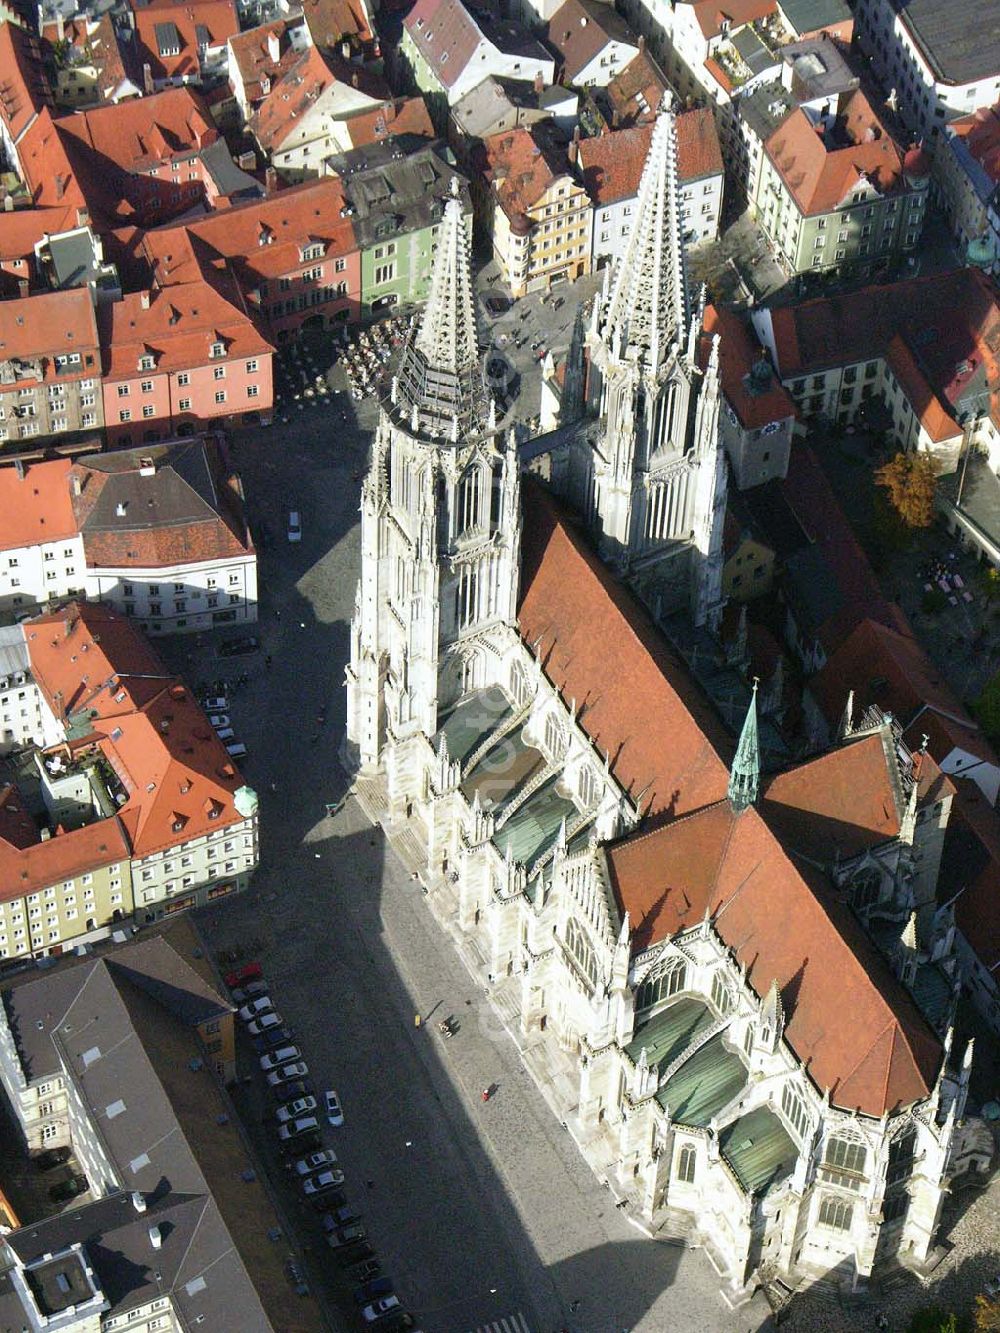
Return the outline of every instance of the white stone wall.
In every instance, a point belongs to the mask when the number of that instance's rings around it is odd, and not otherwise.
[[[25,547],[9,548],[0,553],[0,606],[14,612],[31,610],[53,598],[61,598],[84,590],[85,584],[85,565],[82,536],[75,534],[66,538]]]
[[[217,883],[232,882],[242,887],[257,864],[259,857],[257,813],[249,818],[228,823],[206,835],[188,842],[181,842],[147,856],[132,858],[131,867],[136,920],[140,924],[169,910],[172,899],[185,899],[197,894],[199,904]]]
[[[140,630],[153,634],[200,631],[219,625],[256,622],[257,616],[258,590],[256,553],[250,552],[244,556],[155,569],[92,567],[87,569],[85,590],[88,599],[105,601],[137,623]]]

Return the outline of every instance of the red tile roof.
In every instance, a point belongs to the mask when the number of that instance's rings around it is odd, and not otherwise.
[[[605,91],[616,127],[636,123],[652,122],[669,87],[666,77],[646,50],[641,50],[639,54],[609,82]]]
[[[993,182],[1000,183],[1000,108],[995,106],[991,108],[980,108],[971,114],[949,122],[946,127],[946,135],[964,140],[965,146],[971,156]]]
[[[8,130],[11,139],[16,142],[43,107],[51,105],[51,93],[45,72],[38,38],[29,30],[9,21],[0,23],[0,78],[0,119]]]
[[[724,169],[719,139],[711,109],[707,107],[699,107],[680,112],[676,118],[678,178],[681,182],[699,180],[710,176],[721,175]]]
[[[221,339],[226,347],[225,360],[266,355],[274,350],[252,320],[233,302],[238,298],[227,299],[206,280],[191,280],[148,293],[149,307],[142,306],[147,293],[128,293],[121,301],[101,306],[99,313],[104,378],[110,380],[135,378],[140,357],[151,352],[156,356],[155,370],[160,373],[209,364],[211,344]]]
[[[417,0],[404,21],[404,26],[421,55],[426,60],[434,75],[445,88],[450,88],[458,81],[478,48],[482,36],[472,17],[460,0]]]
[[[587,192],[596,207],[604,207],[637,196],[642,173],[648,153],[653,131],[652,122],[613,131],[596,137],[581,140],[578,147],[578,162]]]
[[[218,132],[201,96],[189,87],[177,87],[146,97],[75,113],[58,121],[58,129],[98,156],[103,171],[109,163],[127,172],[141,171],[179,155],[205,147],[219,139]]]
[[[137,61],[140,66],[149,64],[153,80],[181,77],[198,78],[200,74],[198,27],[207,30],[210,46],[225,46],[229,38],[239,33],[239,21],[234,0],[187,0],[179,5],[168,0],[149,0],[147,4],[132,6],[137,42]],[[176,55],[161,55],[155,27],[164,23],[174,24],[180,40],[180,52]]]
[[[730,31],[734,32],[739,28],[758,19],[765,18],[777,12],[776,0],[728,0],[724,9],[719,6],[716,0],[695,0],[693,7],[696,19],[704,37],[708,39],[722,35],[722,24],[728,22]]]
[[[59,831],[44,841],[26,809],[17,788],[9,783],[0,793],[0,900],[9,901],[98,868],[129,860],[129,846],[123,830],[115,818],[107,819],[70,831]]]
[[[545,123],[505,131],[491,136],[484,141],[485,163],[484,175],[492,185],[498,202],[507,216],[512,220],[525,217],[558,178],[570,175],[570,166],[565,145],[554,139]]]
[[[811,216],[827,213],[842,203],[865,178],[883,195],[901,187],[903,155],[861,91],[856,90],[842,96],[837,122],[844,141],[841,145],[828,147],[802,108],[797,109],[781,123],[766,141],[765,150],[803,214]]]
[[[316,47],[310,47],[293,61],[258,107],[252,118],[251,127],[254,136],[265,151],[274,152],[298,127],[302,118],[321,95],[338,82],[348,89],[357,89],[362,106],[364,97],[383,98],[385,91],[384,86],[362,68],[351,65],[332,54],[325,54]]]
[[[736,313],[727,309],[708,306],[705,311],[703,334],[699,348],[699,365],[707,366],[712,335],[720,335],[720,377],[724,396],[746,430],[757,429],[774,421],[784,421],[797,415],[794,403],[776,375],[772,373],[769,385],[763,392],[751,392],[748,378],[754,365],[765,353],[752,331]]]
[[[108,759],[126,790],[127,800],[118,813],[136,857],[203,836],[242,817],[232,801],[242,779],[189,690],[167,671],[144,638],[121,615],[98,603],[76,603],[25,623],[25,636],[34,677],[53,712],[89,715],[94,743]],[[88,827],[103,830],[108,841],[114,836],[118,820],[110,819]]]
[[[350,141],[351,147],[360,147],[394,137],[407,136],[434,139],[436,135],[426,104],[421,96],[389,100],[377,108],[352,115],[343,122],[343,129]]]
[[[372,41],[373,34],[369,10],[366,0],[304,0],[301,6],[314,43],[321,47],[331,48],[337,46],[346,38],[356,38],[358,43],[365,45]]]
[[[75,379],[96,373],[97,330],[92,299],[87,288],[70,288],[62,291],[40,293],[22,298],[0,301],[0,359],[16,358],[29,361],[39,357],[42,362],[42,379],[48,382]],[[53,358],[57,355],[80,353],[80,363],[57,375]],[[16,387],[12,384],[2,388],[9,393]],[[30,378],[25,383],[37,382]]]
[[[233,64],[240,74],[246,99],[252,105],[263,96],[262,79],[266,77],[269,85],[275,82],[298,60],[300,53],[288,40],[287,33],[293,22],[287,19],[278,20],[248,29],[230,38],[230,82],[233,83]],[[275,36],[278,40],[278,60],[273,59],[271,40]]]
[[[202,252],[229,258],[245,286],[284,276],[302,266],[300,247],[310,239],[324,242],[326,255],[347,256],[357,249],[351,220],[341,215],[346,202],[340,179],[325,177],[282,191],[265,199],[213,212],[185,223],[146,232],[142,246],[158,282],[163,286],[185,281],[201,271],[191,245],[192,237],[202,243]]]
[[[526,482],[523,489],[524,523],[520,620],[521,636],[535,649],[548,676],[567,701],[574,700],[580,725],[602,752],[610,757],[611,770],[622,788],[654,815],[681,815],[717,800],[726,792],[732,744],[695,683],[634,599],[586,546],[551,496],[536,483]],[[615,669],[609,672],[608,645],[614,645]]]
[[[828,1089],[834,1104],[876,1117],[926,1098],[933,1086],[941,1060],[941,1047],[911,998],[886,965],[849,910],[815,874],[789,857],[754,807],[736,816],[727,802],[723,802],[609,848],[607,855],[612,883],[622,911],[628,911],[637,947],[645,948],[701,921],[708,912],[721,938],[747,970],[747,978],[760,997],[777,980],[786,1016],[785,1037],[817,1088]]]
[[[0,549],[8,550],[67,539],[76,535],[78,530],[71,500],[69,478],[72,467],[70,460],[57,459],[34,464],[25,464],[23,478],[14,467],[0,468],[0,512],[5,516],[0,531]]]
[[[913,353],[900,336],[896,335],[890,341],[886,355],[887,362],[908,400],[921,425],[934,443],[941,443],[961,436],[962,429],[955,417],[945,408],[936,396],[919,366]]]

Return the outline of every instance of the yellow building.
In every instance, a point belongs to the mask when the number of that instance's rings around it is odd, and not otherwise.
[[[554,137],[547,122],[490,136],[484,143],[487,158],[484,226],[491,238],[493,249],[515,299],[532,290],[547,290],[560,281],[571,281],[590,271],[592,207],[588,194],[573,176],[567,150]]]
[[[747,602],[768,592],[773,584],[775,553],[772,549],[741,528],[731,515],[727,515],[724,539],[724,562],[722,574],[722,590],[725,600],[735,602]]]

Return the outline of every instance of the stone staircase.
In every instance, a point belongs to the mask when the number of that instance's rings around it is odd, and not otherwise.
[[[391,846],[407,870],[412,874],[417,874],[426,869],[427,861],[426,843],[415,830],[412,821],[398,825],[386,830]]]
[[[379,823],[386,813],[388,806],[387,782],[383,773],[370,776],[359,776],[354,782],[354,791],[363,812],[371,823]]]

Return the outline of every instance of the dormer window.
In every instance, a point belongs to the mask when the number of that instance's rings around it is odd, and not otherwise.
[[[323,246],[319,243],[314,243],[302,247],[301,256],[303,261],[313,260],[321,258],[323,254]]]
[[[155,359],[153,355],[145,354],[139,358],[138,365],[138,369],[142,371],[146,371],[154,369],[155,365]]]
[[[210,358],[219,358],[225,356],[225,345],[221,342],[217,341],[210,344]]]

